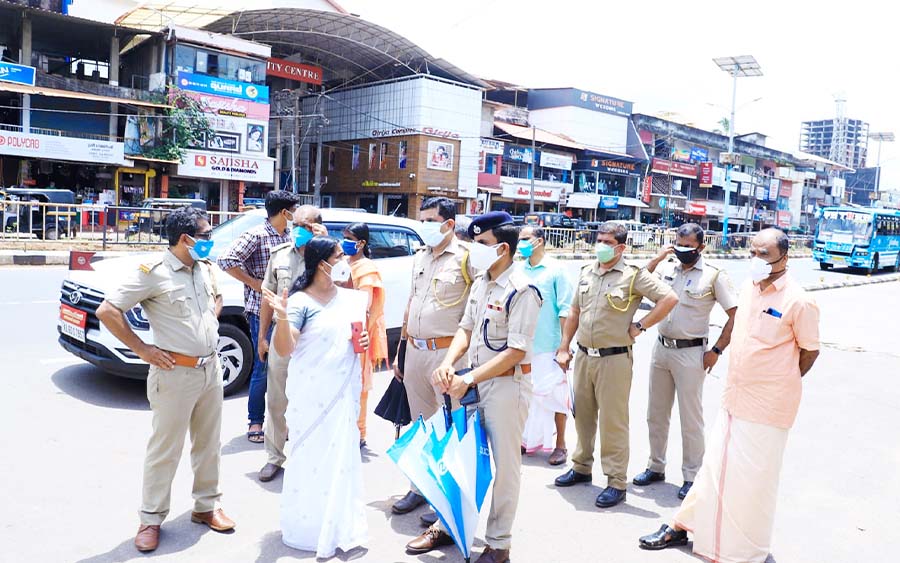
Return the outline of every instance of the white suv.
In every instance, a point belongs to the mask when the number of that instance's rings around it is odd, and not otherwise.
[[[114,375],[144,379],[149,367],[102,326],[95,314],[106,293],[148,258],[147,252],[119,258],[107,259],[93,263],[94,271],[70,271],[61,288],[61,313],[58,321],[59,343],[67,351]],[[363,222],[370,227],[370,248],[384,280],[386,299],[385,319],[390,343],[389,350],[395,349],[409,295],[413,253],[424,244],[418,232],[421,223],[408,219],[351,211],[334,210],[325,208],[322,212],[324,223],[332,236],[340,239],[343,228],[352,223]],[[220,318],[218,353],[222,367],[226,395],[233,393],[243,386],[249,377],[254,353],[243,309],[243,285],[229,275],[218,270],[217,281],[225,303]],[[265,210],[254,210],[243,214],[215,228],[212,238],[215,242],[211,256],[213,260],[244,232],[263,223],[266,217]],[[153,343],[153,334],[140,306],[126,312],[126,318],[133,329],[145,342]]]

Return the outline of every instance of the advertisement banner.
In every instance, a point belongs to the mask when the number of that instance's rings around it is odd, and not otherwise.
[[[26,85],[31,86],[35,86],[35,68],[30,66],[17,64],[9,62],[0,61],[0,81]]]
[[[238,98],[260,103],[269,104],[269,86],[234,81],[210,76],[179,71],[177,79],[177,85],[179,89],[221,96]]]
[[[706,215],[706,204],[696,202],[688,201],[685,206],[685,212],[690,215],[702,216]]]
[[[557,154],[540,151],[540,166],[545,167],[564,170],[571,170],[573,161],[571,156]]]
[[[777,211],[777,226],[784,228],[788,228],[791,226],[791,222],[792,216],[790,211]]]
[[[237,98],[220,96],[190,91],[185,91],[185,95],[200,102],[206,113],[227,117],[242,118],[267,121],[270,116],[270,105],[265,103],[259,103]]]
[[[792,196],[792,183],[785,181],[781,183],[780,189],[778,193],[780,197],[784,197],[789,198]]]
[[[533,154],[532,149],[516,146],[507,145],[504,150],[504,158],[509,160],[531,164],[533,161]]]
[[[127,164],[124,154],[124,143],[35,134],[27,134],[16,132],[0,131],[0,154],[54,160],[123,165]]]
[[[712,162],[702,162],[699,166],[699,187],[713,187],[713,182],[714,166]]]
[[[698,163],[705,162],[709,160],[709,152],[707,149],[699,147],[692,147],[691,149],[690,156],[691,160]]]
[[[454,147],[452,143],[447,143],[436,141],[428,141],[428,149],[426,167],[430,169],[445,171],[453,171],[453,163]]]
[[[486,154],[503,155],[505,143],[503,141],[488,139],[480,138],[481,147],[481,151]]]
[[[697,178],[698,172],[698,167],[693,165],[656,158],[652,159],[652,171],[656,173],[667,174],[689,178]]]
[[[530,200],[531,189],[529,180],[503,177],[501,180],[502,196],[506,198],[521,200]],[[536,181],[534,191],[534,199],[538,201],[559,202],[560,196],[560,189],[540,186]]]
[[[674,148],[672,156],[674,160],[682,162],[691,162],[691,153],[690,149],[686,148]]]
[[[262,157],[237,156],[189,150],[186,154],[184,163],[178,165],[176,175],[181,176],[255,182],[270,183],[274,181],[274,159]]]
[[[599,208],[604,209],[618,209],[618,196],[601,196],[599,204]]]
[[[644,178],[643,184],[642,197],[642,201],[649,204],[652,198],[652,177],[649,175]]]
[[[615,160],[607,160],[591,159],[591,168],[600,172],[611,174],[637,176],[641,176],[643,167],[640,162],[627,162]]]
[[[274,76],[288,79],[293,81],[318,85],[322,85],[322,68],[314,66],[286,60],[274,58],[268,58],[266,76]]]

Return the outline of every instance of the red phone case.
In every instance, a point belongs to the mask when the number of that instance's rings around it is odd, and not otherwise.
[[[354,352],[359,353],[365,352],[365,349],[361,346],[360,341],[360,337],[363,330],[363,322],[351,322],[352,340]]]

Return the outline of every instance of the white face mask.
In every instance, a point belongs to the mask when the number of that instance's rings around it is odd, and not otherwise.
[[[429,222],[423,222],[421,231],[422,233],[423,239],[426,245],[433,248],[440,245],[446,238],[447,233],[442,232],[441,229],[446,222],[440,223],[428,221]]]
[[[488,246],[481,243],[473,243],[470,248],[470,258],[472,266],[476,269],[481,270],[488,270],[500,257],[497,253],[498,244],[492,246]]]
[[[772,273],[772,265],[760,257],[753,257],[750,261],[749,270],[752,281],[758,283],[767,278]]]
[[[333,265],[326,263],[330,269],[330,276],[333,282],[338,283],[343,283],[349,280],[351,275],[351,269],[349,263],[345,260],[342,259]]]

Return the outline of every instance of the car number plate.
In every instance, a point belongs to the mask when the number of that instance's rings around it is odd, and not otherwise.
[[[846,259],[842,256],[832,256],[831,258],[830,256],[830,261],[836,263],[844,263]]]
[[[83,342],[86,340],[85,331],[87,317],[87,313],[65,305],[60,305],[60,329],[62,333]]]

